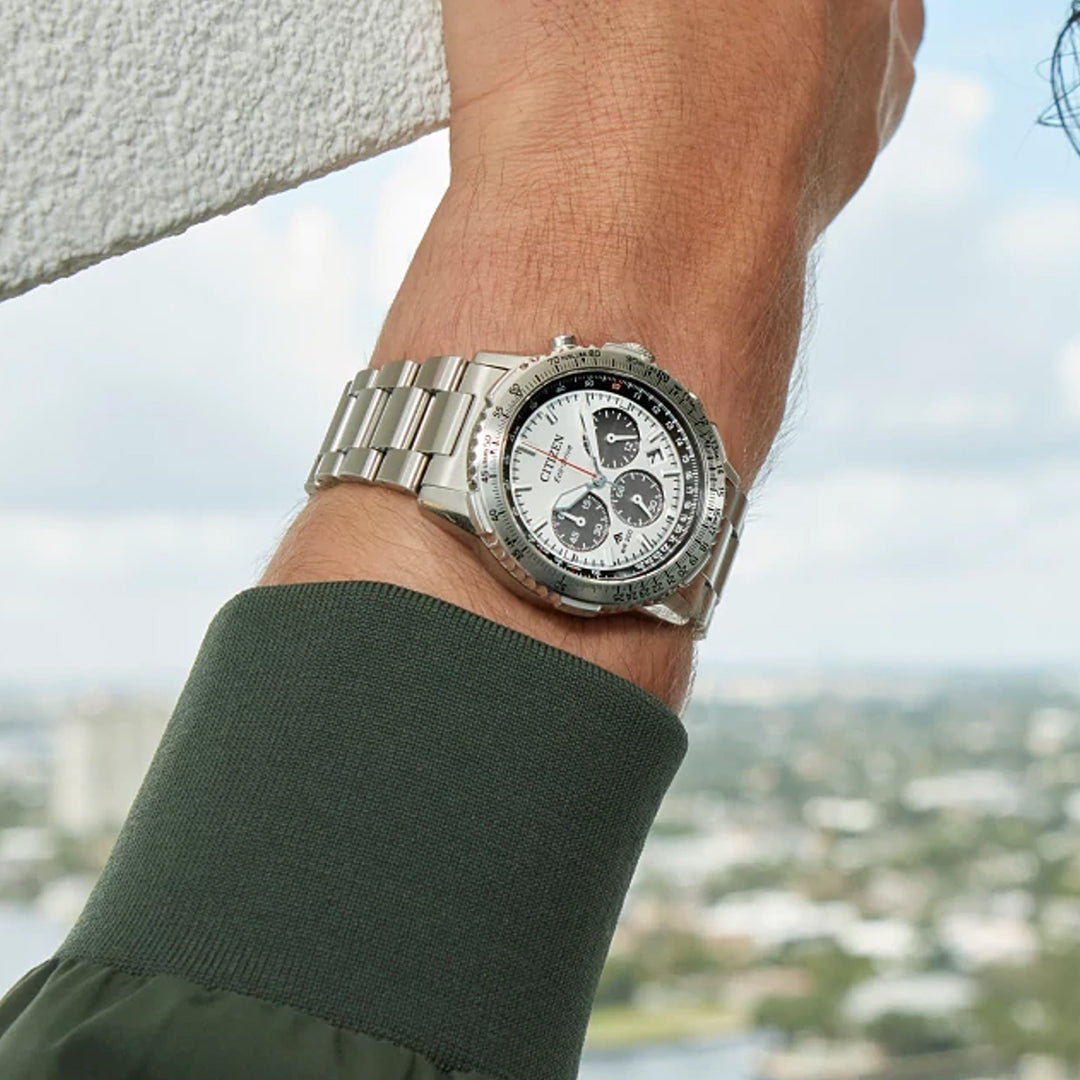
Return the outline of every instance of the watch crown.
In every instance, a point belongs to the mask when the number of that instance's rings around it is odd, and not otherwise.
[[[551,340],[550,345],[552,353],[568,348],[574,347],[577,343],[575,335],[571,334],[555,335]]]

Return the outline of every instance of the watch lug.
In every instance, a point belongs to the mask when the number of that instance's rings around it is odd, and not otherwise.
[[[531,358],[524,355],[482,351],[475,354],[472,362],[485,367],[496,368],[508,371],[517,367]]]
[[[682,626],[691,621],[690,605],[682,595],[681,590],[662,600],[641,606],[640,611],[650,617],[669,624]]]
[[[578,615],[590,617],[600,614],[603,609],[602,605],[578,600],[569,597],[561,596],[558,602],[558,607]]]
[[[418,493],[418,499],[421,509],[443,526],[452,527],[470,534],[475,534],[475,529],[471,518],[468,495],[466,491],[429,484],[422,484]]]
[[[640,343],[634,342],[608,342],[602,347],[607,348],[618,348],[632,353],[639,358],[650,364],[656,364],[655,356],[650,350]]]

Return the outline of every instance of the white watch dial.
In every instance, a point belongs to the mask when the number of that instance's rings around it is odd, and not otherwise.
[[[587,577],[624,578],[644,573],[674,558],[692,532],[701,504],[702,466],[684,423],[668,403],[648,387],[629,379],[580,370],[540,389],[524,403],[508,433],[504,461],[504,480],[509,504],[534,546],[562,569]]]

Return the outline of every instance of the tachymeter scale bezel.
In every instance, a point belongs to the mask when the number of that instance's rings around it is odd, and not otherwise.
[[[532,358],[510,372],[489,392],[487,405],[472,434],[469,461],[469,500],[474,529],[495,557],[524,587],[558,605],[561,598],[600,610],[618,610],[654,602],[668,596],[697,577],[708,561],[721,521],[726,485],[724,448],[697,398],[670,374],[633,351],[614,345],[599,347],[573,347],[548,356]],[[508,433],[525,402],[549,383],[589,369],[638,381],[681,417],[702,469],[702,491],[697,517],[684,541],[669,560],[641,575],[611,579],[587,578],[553,562],[536,547],[512,509],[502,469]]]

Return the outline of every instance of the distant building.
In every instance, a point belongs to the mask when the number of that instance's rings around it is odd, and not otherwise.
[[[1034,879],[1039,870],[1039,860],[1034,851],[996,851],[972,862],[970,872],[972,878],[984,888],[1025,884]]]
[[[860,1080],[880,1073],[887,1063],[882,1049],[872,1043],[861,1041],[840,1042],[803,1038],[790,1049],[774,1050],[763,1054],[756,1068],[756,1074],[764,1080]]]
[[[1001,771],[988,770],[963,770],[936,776],[919,778],[909,782],[903,791],[903,803],[909,809],[917,812],[938,811],[961,811],[993,817],[1007,817],[1022,814],[1027,799],[1024,789],[1013,779]]]
[[[1080,824],[1080,788],[1069,793],[1065,798],[1063,802],[1063,810],[1068,819],[1074,824]]]
[[[897,919],[864,919],[844,927],[837,937],[837,943],[847,953],[868,958],[883,964],[900,965],[911,961],[921,950],[919,936],[914,926],[907,922]]]
[[[1043,933],[1054,942],[1080,942],[1080,900],[1070,897],[1054,897],[1045,902],[1042,909],[1040,922]]]
[[[947,1016],[966,1010],[974,1003],[976,986],[971,978],[953,973],[930,972],[901,975],[885,975],[867,980],[852,988],[844,1002],[843,1011],[850,1020],[859,1024],[867,1024],[889,1013],[915,1014],[929,1016]]]
[[[726,975],[723,982],[724,1003],[739,1015],[750,1015],[760,1002],[769,998],[796,998],[809,996],[814,990],[813,981],[806,969],[795,967],[754,967]]]
[[[0,883],[8,876],[14,877],[23,872],[47,865],[55,856],[55,846],[49,830],[40,827],[20,826],[0,830]]]
[[[1038,952],[1038,938],[1034,929],[1026,920],[1008,915],[955,912],[944,917],[937,928],[942,945],[965,967],[973,969],[993,965],[1025,965],[1034,961]]]
[[[59,926],[72,926],[84,907],[96,880],[96,875],[81,874],[62,877],[49,882],[37,897],[34,906],[37,913],[52,923]]]
[[[902,872],[887,868],[873,870],[865,892],[865,904],[870,912],[879,915],[889,915],[909,920],[917,920],[927,907],[933,891],[932,882],[925,874]]]
[[[730,894],[702,912],[701,919],[701,933],[716,940],[751,943],[760,949],[769,949],[796,942],[825,939],[834,940],[859,920],[854,907],[845,901],[815,902],[800,894],[784,890],[757,890]]]
[[[52,823],[61,830],[82,836],[116,829],[122,823],[139,788],[168,719],[168,710],[160,700],[146,698],[94,696],[81,699],[59,718],[55,731],[55,753],[50,805]]]
[[[674,837],[652,835],[644,849],[637,873],[638,880],[649,875],[659,875],[684,889],[700,888],[709,878],[741,865],[761,865],[774,864],[801,855],[806,841],[805,830],[779,824],[766,829],[756,829],[733,823],[720,822],[706,832]]]
[[[1047,706],[1034,710],[1029,717],[1025,741],[1028,750],[1033,756],[1045,757],[1060,754],[1069,744],[1077,728],[1080,719],[1075,712],[1063,708]]]
[[[807,800],[803,810],[803,818],[807,825],[818,829],[843,833],[864,834],[874,829],[880,824],[881,816],[880,808],[873,802],[867,799],[819,796]]]

